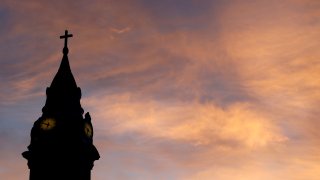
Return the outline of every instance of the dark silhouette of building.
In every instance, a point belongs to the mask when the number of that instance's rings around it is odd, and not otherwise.
[[[22,153],[23,157],[28,160],[28,166],[30,170],[30,180],[90,180],[94,161],[100,158],[99,154],[93,143],[93,129],[89,112],[83,117],[84,111],[81,106],[80,102],[81,96],[81,90],[77,85],[71,71],[68,58],[67,39],[72,36],[66,29],[65,35],[59,37],[65,39],[63,51],[63,57],[59,69],[50,86],[46,90],[47,99],[45,105],[42,109],[42,115],[34,124],[31,130],[31,142],[28,147],[28,151]]]

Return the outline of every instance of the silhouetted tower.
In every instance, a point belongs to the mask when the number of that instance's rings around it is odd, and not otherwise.
[[[28,166],[30,170],[30,180],[90,180],[90,176],[94,161],[99,159],[99,154],[93,143],[93,130],[89,113],[83,117],[84,112],[80,104],[81,94],[81,90],[77,85],[71,71],[68,58],[68,54],[67,39],[72,36],[66,29],[65,35],[59,37],[65,39],[63,51],[63,57],[59,69],[52,82],[50,87],[46,88],[46,93],[47,97],[45,105],[42,109],[43,114],[34,124],[31,130],[31,142],[28,147],[28,151],[22,153],[23,157],[28,160]]]

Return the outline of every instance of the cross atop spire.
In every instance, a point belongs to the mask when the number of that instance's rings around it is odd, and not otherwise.
[[[60,39],[64,39],[64,45],[63,52],[64,54],[68,54],[68,50],[67,43],[69,37],[73,37],[73,35],[72,34],[68,34],[68,30],[65,30],[65,34],[61,36],[60,35]]]

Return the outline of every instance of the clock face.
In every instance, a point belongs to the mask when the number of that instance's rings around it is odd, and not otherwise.
[[[56,123],[55,119],[51,118],[47,118],[43,120],[42,121],[40,124],[40,128],[43,130],[50,130],[55,127]]]
[[[84,128],[85,133],[87,137],[92,137],[92,135],[93,131],[91,125],[89,123],[85,123]]]

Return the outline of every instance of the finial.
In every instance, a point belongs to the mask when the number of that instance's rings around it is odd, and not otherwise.
[[[68,34],[68,30],[65,30],[65,34],[62,36],[60,36],[60,39],[64,39],[64,43],[63,54],[68,54],[69,51],[67,45],[67,41],[69,37],[73,37],[73,35],[72,34]]]

